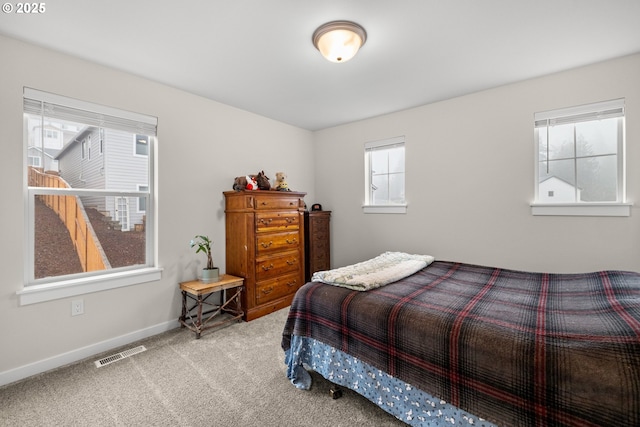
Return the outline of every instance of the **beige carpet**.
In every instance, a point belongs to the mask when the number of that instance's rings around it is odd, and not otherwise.
[[[0,388],[0,425],[5,426],[312,426],[400,426],[404,424],[351,390],[343,390],[343,398],[333,400],[329,394],[329,382],[314,374],[314,385],[310,391],[297,390],[286,378],[283,352],[280,347],[281,334],[288,308],[248,323],[235,323],[221,329],[205,332],[200,340],[195,340],[193,332],[186,329],[176,329],[78,363],[43,374]],[[148,350],[99,368],[95,367],[94,360],[144,344]]]

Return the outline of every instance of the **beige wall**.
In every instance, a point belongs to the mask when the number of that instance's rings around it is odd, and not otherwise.
[[[332,258],[334,268],[374,256],[388,249],[430,254],[441,259],[537,271],[572,272],[606,269],[640,270],[640,93],[640,55],[634,55],[532,80],[509,85],[388,115],[316,132],[314,145],[317,176],[316,194],[325,209],[332,209]],[[535,112],[612,99],[626,97],[626,118],[628,185],[628,200],[636,203],[629,218],[583,217],[534,217],[529,213],[534,194],[534,165],[533,116]],[[367,141],[383,139],[401,135],[406,137],[407,174],[406,191],[408,210],[406,215],[364,215],[361,208],[364,198],[363,177],[364,171],[363,144]]]
[[[196,234],[208,234],[214,241],[214,263],[224,269],[224,214],[222,191],[230,190],[235,176],[264,170],[272,178],[276,171],[287,171],[290,188],[313,195],[312,133],[137,77],[0,36],[0,142],[2,149],[0,160],[0,181],[2,185],[2,207],[0,217],[0,383],[83,356],[90,355],[103,348],[175,325],[180,308],[177,282],[194,278],[205,259],[188,247],[189,240]],[[71,298],[20,307],[15,293],[23,286],[24,243],[22,109],[22,92],[24,86],[158,117],[158,203],[159,207],[158,253],[159,265],[164,269],[161,281],[84,295],[85,315],[70,317]]]
[[[307,204],[320,203],[332,212],[332,257],[334,266],[345,265],[390,250],[432,254],[438,258],[530,270],[567,272],[614,268],[640,270],[640,205],[634,206],[631,218],[531,217],[529,204],[533,197],[533,112],[622,97],[627,100],[627,135],[628,193],[630,201],[639,203],[640,155],[640,54],[359,122],[312,133],[124,73],[0,36],[0,178],[2,186],[0,269],[0,384],[89,355],[103,349],[174,326],[179,310],[178,281],[194,278],[200,257],[188,248],[188,240],[198,232],[214,237],[214,262],[224,267],[224,217],[221,192],[230,188],[234,176],[263,169],[272,176],[275,171],[287,171],[291,188],[308,192]],[[159,119],[158,171],[159,175],[158,259],[165,272],[159,282],[85,295],[85,315],[70,317],[70,298],[20,307],[15,292],[22,288],[24,249],[22,109],[22,90],[25,86],[155,116]],[[363,142],[406,135],[408,213],[404,215],[363,215]]]

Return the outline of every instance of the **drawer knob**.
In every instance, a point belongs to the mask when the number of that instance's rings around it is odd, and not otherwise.
[[[290,287],[292,287],[296,285],[297,284],[297,280],[292,281],[294,282],[289,282],[286,284]]]
[[[271,240],[269,243],[261,242],[261,246],[264,248],[266,248],[270,247],[273,243]]]
[[[294,222],[294,218],[290,218],[288,217],[284,219],[286,220],[286,222],[290,224]]]
[[[265,220],[266,219],[262,218],[258,221],[266,225],[271,223],[272,222],[272,218],[269,218]]]
[[[268,271],[273,268],[274,268],[274,266],[272,262],[269,266],[264,266],[263,264],[262,268],[264,271]]]
[[[293,244],[297,243],[297,239],[295,238],[291,239],[293,240],[286,239],[286,243],[289,244]]]
[[[294,260],[288,260],[285,262],[289,265],[293,265],[296,264],[296,259],[292,259]]]
[[[274,288],[272,287],[268,287],[270,288],[263,288],[262,291],[263,294],[267,295],[272,292]]]

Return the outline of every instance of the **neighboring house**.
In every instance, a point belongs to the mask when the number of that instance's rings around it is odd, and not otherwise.
[[[148,137],[133,134],[128,132],[91,126],[85,126],[68,141],[56,157],[59,165],[60,176],[73,188],[101,189],[127,191],[147,190],[148,186]],[[134,224],[143,224],[146,209],[143,199],[132,197],[110,196],[88,196],[81,198],[85,207],[94,207],[99,211],[104,212],[120,223],[124,232],[134,228]]]
[[[543,203],[545,202],[554,203],[573,202],[581,200],[581,189],[576,187],[568,182],[555,176],[551,176],[539,183],[538,193],[539,195],[539,201]]]
[[[58,172],[58,161],[54,159],[60,150],[58,149],[42,149],[38,147],[34,146],[28,146],[28,165],[41,170],[41,171],[54,172]]]
[[[58,171],[58,163],[55,159],[56,156],[64,146],[64,142],[67,140],[79,130],[78,126],[69,125],[53,122],[47,120],[43,121],[33,116],[29,116],[27,121],[28,135],[28,164],[43,171]]]

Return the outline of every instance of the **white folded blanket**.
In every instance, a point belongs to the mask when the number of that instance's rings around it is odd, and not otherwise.
[[[317,281],[358,291],[365,291],[383,286],[411,275],[430,264],[434,261],[434,257],[427,255],[415,255],[399,252],[386,252],[374,258],[355,264],[335,269],[317,272],[313,274],[312,281]]]

